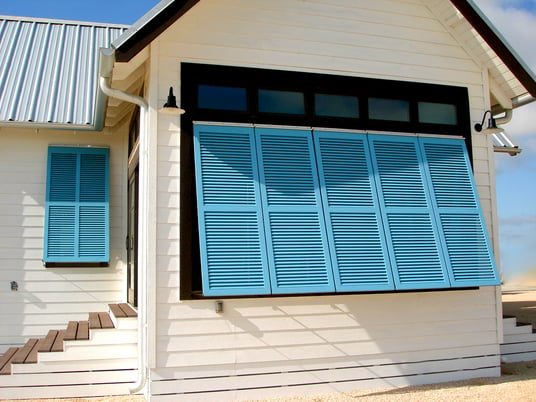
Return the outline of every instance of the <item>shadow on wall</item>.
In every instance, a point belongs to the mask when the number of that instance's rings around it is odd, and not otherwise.
[[[193,378],[207,376],[214,372],[224,375],[294,372],[305,372],[304,376],[320,382],[331,376],[338,381],[347,375],[349,380],[379,378],[394,386],[400,386],[399,378],[390,383],[390,378],[453,370],[463,370],[474,366],[498,369],[495,291],[477,290],[407,293],[374,294],[223,300],[223,311],[217,314],[215,300],[182,302],[170,308],[159,323],[158,359],[161,366],[182,368]],[[487,361],[480,364],[474,361],[482,358]]]

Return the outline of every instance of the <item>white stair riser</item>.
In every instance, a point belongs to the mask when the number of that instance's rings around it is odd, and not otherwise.
[[[114,325],[116,329],[137,329],[138,325],[138,321],[136,317],[130,318],[117,318],[111,314],[111,318]]]
[[[92,344],[107,345],[115,344],[136,343],[137,341],[137,330],[133,329],[124,329],[120,330],[116,329],[97,329],[90,331],[90,338],[89,342]],[[75,342],[77,341],[67,341],[67,343]]]
[[[137,356],[137,344],[109,345],[85,345],[81,343],[85,341],[76,341],[76,344],[66,345],[64,352],[58,352],[38,353],[38,361],[67,361],[86,360],[124,358],[131,358]]]
[[[536,360],[536,351],[534,352],[525,353],[513,354],[503,354],[501,357],[501,361],[504,363],[511,363],[516,362],[531,361]]]
[[[500,346],[501,354],[521,353],[532,352],[536,352],[536,342],[525,342],[525,343],[503,344]]]
[[[526,342],[536,342],[536,335],[535,333],[532,333],[528,334],[505,334],[504,336],[504,340],[503,344],[517,343]]]
[[[103,368],[109,370],[122,370],[137,369],[137,358],[128,358],[126,359],[117,359],[95,360],[76,361],[72,362],[66,361],[60,361],[40,362],[36,364],[20,364],[12,365],[12,373],[17,374],[65,372],[87,370],[102,370]]]
[[[531,325],[520,325],[522,326],[518,326],[511,328],[503,328],[503,334],[506,335],[529,334],[533,333],[533,329]]]

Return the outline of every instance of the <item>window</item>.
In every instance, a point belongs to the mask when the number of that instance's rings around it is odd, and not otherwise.
[[[204,109],[231,110],[229,111],[243,111],[247,110],[247,93],[245,88],[204,85],[200,85],[198,89],[198,102],[199,108]]]
[[[304,94],[300,92],[291,91],[271,90],[262,89],[258,91],[259,112],[266,113],[295,114],[305,114]]]
[[[203,293],[207,296],[316,293],[450,288],[498,284],[498,277],[483,221],[464,143],[461,139],[374,135],[308,130],[201,125],[194,126],[194,143]]]
[[[402,122],[410,122],[410,103],[406,100],[385,99],[377,98],[369,98],[368,104],[369,106],[369,118],[375,120],[395,121]]]
[[[429,102],[419,102],[418,104],[419,122],[423,123],[440,124],[455,125],[458,123],[457,118],[457,112],[456,105],[452,104],[437,103]]]
[[[355,96],[336,95],[324,94],[315,94],[315,114],[318,116],[352,118],[359,118],[359,99]]]
[[[109,150],[102,148],[49,147],[48,154],[44,246],[44,263],[108,263],[109,257]]]

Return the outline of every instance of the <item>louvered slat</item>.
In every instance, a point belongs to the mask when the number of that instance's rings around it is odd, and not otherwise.
[[[377,177],[377,185],[382,211],[382,218],[386,228],[387,241],[389,245],[395,283],[398,289],[442,288],[450,286],[446,264],[430,197],[426,184],[426,177],[424,173],[424,165],[417,138],[411,137],[392,137],[372,135],[369,139]]]
[[[340,133],[314,132],[317,160],[327,227],[336,286],[337,291],[362,291],[393,290],[394,286],[376,192],[374,186],[371,162],[365,135],[352,133]]]
[[[319,186],[318,175],[314,155],[314,150],[311,132],[303,130],[288,130],[264,128],[257,128],[256,132],[257,138],[257,150],[262,188],[262,202],[265,222],[267,247],[270,266],[272,293],[330,292],[335,290]]]
[[[196,179],[203,287],[203,293],[208,296],[215,295],[269,294],[270,290],[267,259],[260,199],[258,172],[256,161],[253,129],[245,127],[224,127],[195,125],[194,130],[194,144],[196,168]]]
[[[469,160],[463,140],[459,139],[422,138],[420,143],[426,160],[431,189],[436,203],[437,219],[441,235],[445,244],[444,250],[449,264],[452,286],[471,286],[498,285],[500,281],[482,214]]]

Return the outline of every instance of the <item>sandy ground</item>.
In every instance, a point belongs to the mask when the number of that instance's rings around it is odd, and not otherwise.
[[[507,402],[511,401],[536,402],[536,361],[505,364],[502,368],[502,376],[497,378],[484,378],[423,386],[416,386],[392,389],[380,389],[289,398],[277,399],[271,399],[270,402],[297,402],[301,401],[314,402],[365,401],[377,402],[386,401],[406,402],[437,401],[451,402],[464,401]],[[536,328],[536,282],[521,285],[513,284],[505,287],[503,293],[503,310],[505,315],[517,316],[518,322],[532,323]],[[128,396],[120,397],[87,398],[79,399],[48,399],[32,400],[36,402],[142,402],[146,400],[142,397]],[[17,402],[29,402],[29,400],[21,401]]]

